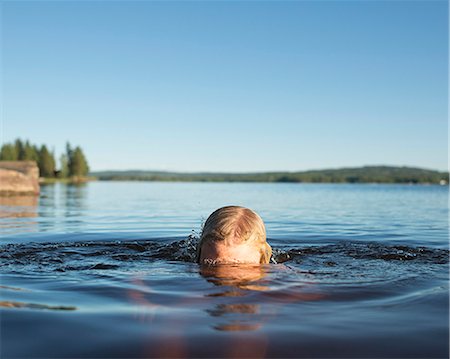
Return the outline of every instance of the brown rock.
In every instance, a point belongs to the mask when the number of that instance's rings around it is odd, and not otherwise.
[[[35,195],[39,194],[39,169],[34,161],[0,161],[0,195],[19,195],[30,194]]]

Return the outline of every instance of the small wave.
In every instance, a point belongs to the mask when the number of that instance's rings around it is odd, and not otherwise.
[[[154,241],[101,241],[46,243],[33,243],[7,244],[0,247],[1,268],[12,266],[16,269],[31,266],[35,269],[47,271],[52,270],[60,272],[86,270],[100,270],[115,269],[121,267],[121,262],[134,262],[162,260],[169,261],[195,262],[197,238],[190,235],[188,238],[170,243],[162,243]]]
[[[168,243],[164,243],[150,240],[134,241],[94,241],[82,242],[38,243],[7,244],[0,247],[0,258],[3,268],[13,266],[15,270],[24,267],[47,271],[51,270],[59,272],[87,270],[112,270],[124,267],[124,263],[139,263],[159,260],[187,262],[194,263],[195,261],[198,238],[193,235],[185,239]],[[326,267],[336,267],[336,258],[344,256],[348,258],[367,260],[400,261],[412,261],[420,263],[445,264],[449,262],[449,251],[445,249],[438,249],[434,248],[385,245],[381,243],[345,242],[341,243],[318,246],[311,246],[285,250],[281,248],[273,248],[273,262],[280,263],[291,261],[299,263],[312,258],[327,258],[322,261],[322,265]]]
[[[321,246],[317,246],[290,250],[286,253],[291,257],[300,259],[305,256],[309,256],[329,254],[335,254],[344,255],[356,259],[379,259],[389,261],[409,261],[413,260],[423,262],[438,264],[445,264],[449,262],[449,251],[445,249],[441,249],[422,247],[412,247],[401,245],[392,246],[379,243],[369,243],[346,242],[337,244]],[[332,266],[336,264],[330,261],[325,264]]]

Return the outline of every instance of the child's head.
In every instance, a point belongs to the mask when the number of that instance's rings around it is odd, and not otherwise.
[[[227,206],[214,211],[205,222],[197,250],[197,261],[201,264],[209,263],[213,264],[238,263],[246,263],[250,264],[265,263],[269,263],[272,252],[270,245],[266,241],[266,233],[264,223],[258,214],[247,208],[236,206]]]

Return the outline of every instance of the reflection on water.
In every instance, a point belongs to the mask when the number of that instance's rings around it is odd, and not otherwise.
[[[268,288],[260,284],[260,280],[264,278],[266,273],[264,266],[258,265],[243,265],[224,264],[220,265],[203,265],[200,269],[200,274],[210,282],[218,286],[230,286],[237,289],[258,290],[264,290]]]
[[[235,265],[199,266],[192,264],[193,276],[189,277],[190,283],[178,279],[164,283],[142,272],[142,277],[136,276],[127,285],[127,299],[135,307],[134,316],[135,320],[148,326],[150,335],[148,339],[154,344],[146,346],[143,357],[191,357],[192,345],[203,346],[205,353],[218,352],[225,353],[225,357],[236,358],[264,358],[269,341],[267,335],[259,330],[272,318],[271,314],[262,312],[260,301],[251,295],[270,289],[265,283],[267,268],[261,265]],[[190,332],[205,331],[207,327],[216,332],[227,332],[227,342],[214,343],[198,342],[189,339]],[[199,293],[182,289],[195,283],[204,289]],[[206,313],[210,320],[199,313]],[[194,276],[198,269],[200,275]],[[179,288],[178,292],[170,288]],[[198,283],[199,278],[203,283]]]
[[[0,308],[25,308],[37,310],[47,310],[68,311],[72,311],[77,309],[76,307],[72,306],[54,306],[42,304],[33,303],[29,303],[10,301],[0,301]]]
[[[262,325],[262,320],[259,304],[247,303],[249,294],[253,291],[263,291],[269,289],[262,281],[266,275],[265,267],[260,265],[225,265],[202,265],[200,268],[200,274],[209,282],[221,288],[221,291],[213,294],[207,294],[206,296],[217,302],[213,309],[206,309],[206,312],[213,317],[220,317],[226,321],[213,326],[213,328],[220,331],[250,331],[259,329]],[[221,297],[239,297],[238,302],[232,303],[223,303]],[[228,298],[229,302],[233,298]]]
[[[43,215],[49,216],[57,213],[51,212],[51,209],[56,210],[63,210],[63,214],[68,215],[73,215],[78,210],[85,209],[88,192],[88,186],[85,184],[57,184],[51,185],[42,186],[41,193],[42,198],[41,207],[48,210],[43,210]]]
[[[0,196],[0,228],[3,230],[20,228],[21,231],[28,232],[37,231],[37,221],[32,219],[38,216],[37,210],[39,202],[39,196],[10,196],[4,197]]]
[[[275,287],[268,285],[271,281],[265,277],[270,266],[260,265],[239,265],[218,265],[212,266],[206,265],[200,266],[200,274],[209,282],[223,290],[205,295],[217,301],[213,309],[206,309],[207,313],[213,317],[221,318],[226,321],[213,326],[213,328],[220,331],[250,331],[259,329],[277,313],[283,305],[298,302],[316,301],[325,298],[317,289],[312,282],[305,282],[300,285],[293,285],[283,286],[279,289]],[[276,270],[290,272],[289,268],[279,264]],[[271,311],[260,309],[263,304],[271,304]]]
[[[42,185],[40,196],[18,196],[0,197],[0,224],[3,234],[22,232],[47,232],[57,230],[60,228],[77,228],[82,229],[85,222],[85,216],[87,209],[88,186],[85,184],[51,184],[47,185]],[[37,220],[29,220],[34,217]]]
[[[42,186],[41,193],[42,198],[39,208],[39,215],[42,220],[40,224],[40,231],[51,231],[62,227],[71,228],[82,228],[84,218],[83,216],[86,209],[86,205],[88,186],[85,184],[54,184]],[[50,218],[54,220],[47,220]]]
[[[0,218],[9,218],[32,217],[37,217],[37,208],[39,201],[39,196],[10,196],[4,197],[0,196]]]

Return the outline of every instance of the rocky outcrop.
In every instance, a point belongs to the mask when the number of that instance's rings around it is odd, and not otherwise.
[[[0,195],[35,195],[39,194],[39,170],[35,161],[0,161]]]

